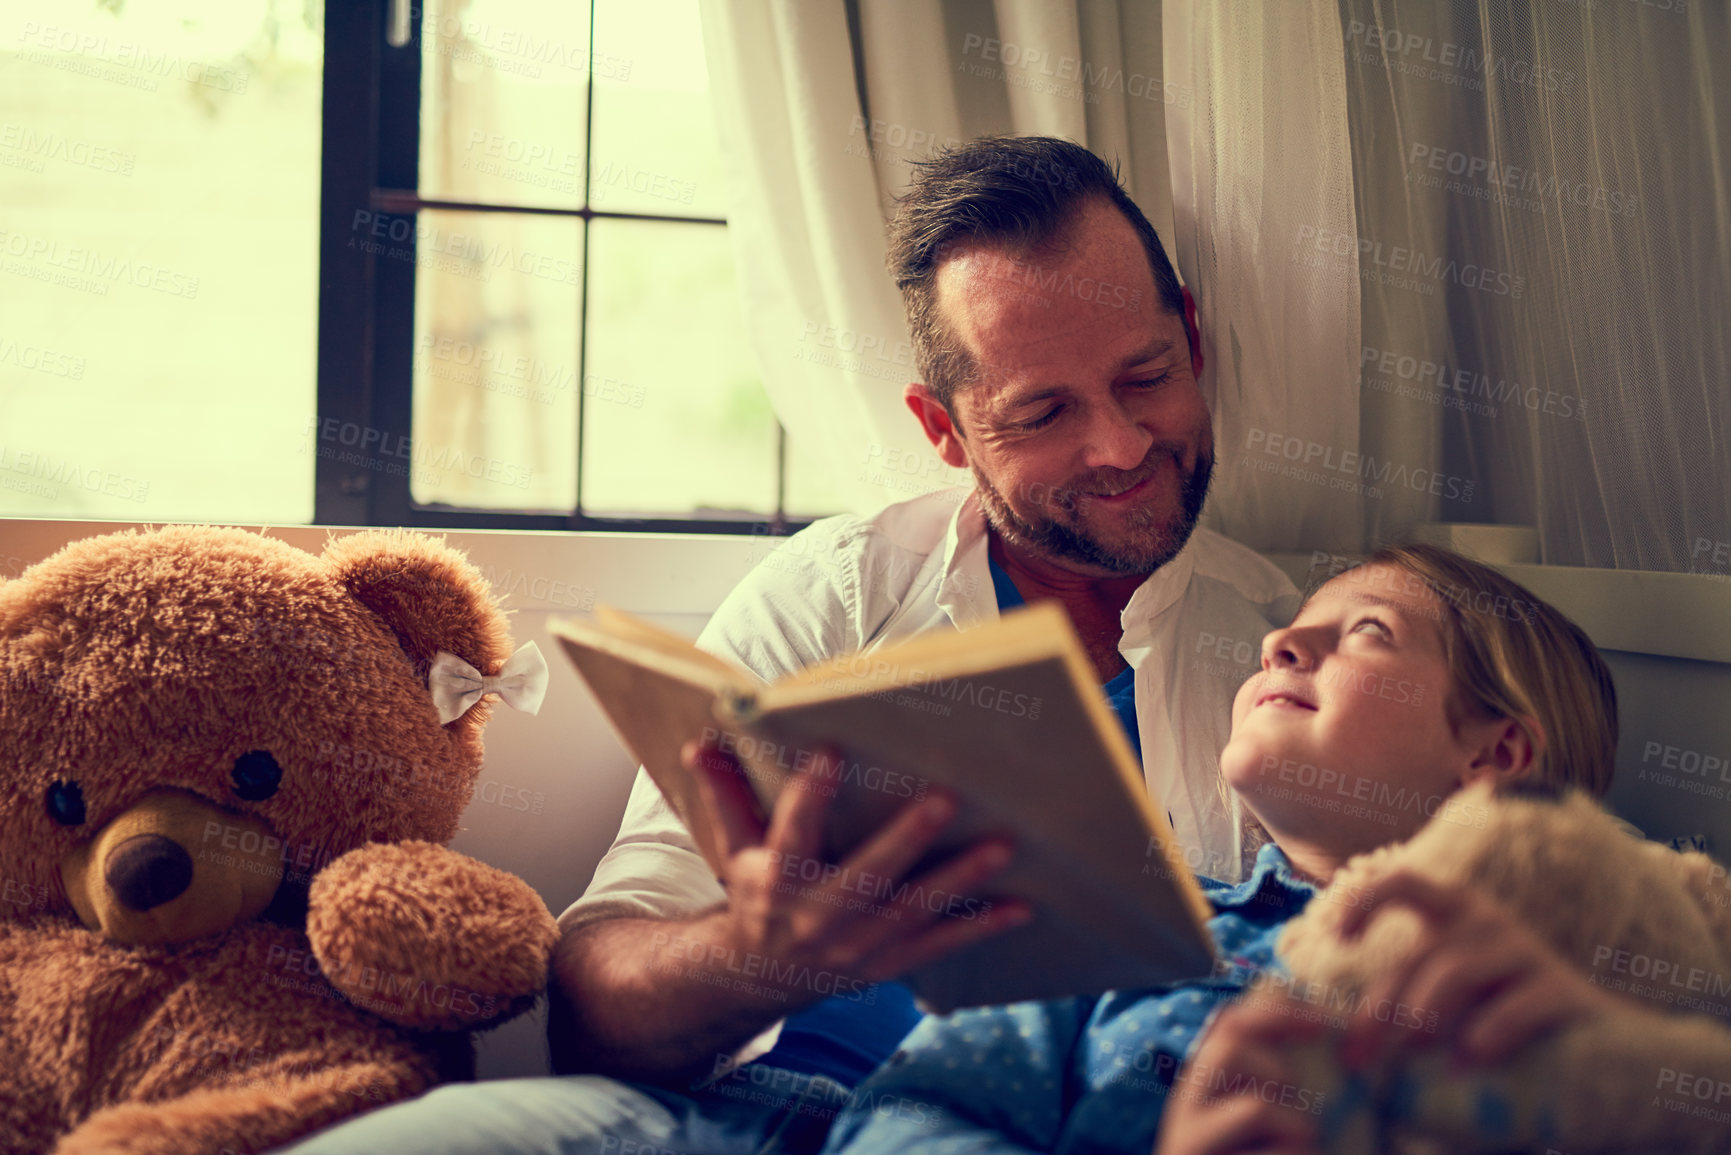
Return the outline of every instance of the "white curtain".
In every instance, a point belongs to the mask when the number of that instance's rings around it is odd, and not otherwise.
[[[967,477],[940,464],[901,401],[902,386],[917,378],[898,294],[884,269],[883,227],[916,162],[944,145],[991,133],[1049,134],[1074,139],[1120,165],[1125,183],[1170,246],[1171,206],[1163,113],[1173,90],[1160,76],[1159,6],[1132,0],[997,0],[866,0],[857,4],[784,0],[703,0],[704,36],[730,190],[728,217],[751,336],[770,397],[795,449],[823,463],[848,507],[864,512]]]
[[[1180,263],[1210,322],[1221,456],[1214,510],[1226,531],[1259,548],[1358,550],[1432,522],[1533,526],[1544,563],[1731,574],[1731,364],[1724,321],[1731,271],[1731,7],[1666,0],[1653,3],[1341,0],[1340,5],[1165,0],[1167,75],[1197,89],[1193,106],[1169,110]],[[1234,447],[1255,461],[1250,471],[1232,468]]]
[[[1207,360],[1203,380],[1214,416],[1217,470],[1209,508],[1215,527],[1255,548],[1284,551],[1359,548],[1367,495],[1376,496],[1356,473],[1362,460],[1356,374],[1360,305],[1344,68],[1338,51],[1339,21],[1328,7],[1296,3],[1221,4],[1206,0],[1165,0],[1165,70],[1189,99],[1167,109],[1179,270],[1196,298]]]
[[[947,481],[898,399],[913,370],[896,293],[883,272],[882,225],[915,160],[950,140],[1008,131],[1068,136],[1117,161],[1199,301],[1218,451],[1210,524],[1258,549],[1356,551],[1434,521],[1533,525],[1546,563],[1731,573],[1731,348],[1722,319],[1731,288],[1731,6],[1699,2],[1287,0],[797,2],[704,0],[705,33],[733,186],[730,216],[752,331],[771,397],[792,438],[827,462],[855,508],[868,509]]]
[[[1444,481],[1431,515],[1445,520],[1535,525],[1544,562],[1612,568],[1724,573],[1731,531],[1731,354],[1725,324],[1731,278],[1731,6],[1699,2],[1506,4],[1498,0],[1433,5],[1344,0],[1340,13],[1357,193],[1365,299],[1363,397],[1384,430],[1435,426],[1433,466]],[[1387,517],[1371,529],[1398,533],[1401,518]]]

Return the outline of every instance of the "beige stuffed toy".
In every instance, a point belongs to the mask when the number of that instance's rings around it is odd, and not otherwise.
[[[1312,1004],[1356,1009],[1355,997],[1414,949],[1420,930],[1420,916],[1399,907],[1384,908],[1356,942],[1344,943],[1336,932],[1348,910],[1392,871],[1403,868],[1498,898],[1596,984],[1626,996],[1627,1011],[1541,1039],[1499,1067],[1456,1073],[1444,1048],[1424,1051],[1395,1069],[1348,1076],[1334,1060],[1335,1036],[1298,1049],[1296,1081],[1325,1093],[1324,1149],[1332,1155],[1374,1155],[1381,1152],[1546,1152],[1581,1155],[1598,1152],[1731,1152],[1731,882],[1724,867],[1699,853],[1682,854],[1632,836],[1586,795],[1528,791],[1498,794],[1482,783],[1460,793],[1412,840],[1352,859],[1283,933],[1278,950],[1292,971],[1293,992]]]

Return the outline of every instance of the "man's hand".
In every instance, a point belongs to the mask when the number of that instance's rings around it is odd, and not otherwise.
[[[725,859],[726,904],[683,920],[623,917],[597,920],[565,933],[555,954],[549,1032],[557,1069],[680,1086],[709,1075],[770,1023],[829,993],[844,994],[902,974],[963,946],[1027,921],[1024,902],[968,905],[977,916],[939,919],[948,903],[929,900],[940,893],[965,900],[1010,859],[1004,840],[986,840],[903,885],[903,878],[954,816],[955,802],[945,795],[908,805],[843,863],[827,868],[818,857],[829,800],[830,755],[786,784],[767,823],[761,820],[739,762],[715,748],[688,745],[681,753],[704,793],[714,825],[710,833]]]
[[[893,979],[964,946],[1026,922],[1030,911],[1019,901],[995,903],[977,917],[940,918],[947,903],[929,901],[934,894],[966,899],[1010,861],[1011,847],[1002,839],[986,839],[903,886],[902,878],[927,851],[956,814],[956,801],[941,791],[909,804],[837,868],[823,868],[821,849],[837,756],[825,750],[809,769],[793,774],[779,795],[766,827],[760,819],[739,761],[718,749],[691,743],[681,752],[686,765],[696,774],[712,816],[714,841],[728,862],[722,882],[729,894],[725,940],[737,951],[779,964],[762,974],[821,975],[828,990],[836,977],[867,983]],[[799,1002],[813,1001],[819,992],[810,984],[785,989]]]
[[[1395,1051],[1449,1043],[1462,1063],[1473,1066],[1497,1064],[1530,1042],[1573,1023],[1623,1007],[1622,1001],[1591,983],[1495,899],[1464,889],[1445,886],[1405,869],[1380,880],[1366,901],[1349,911],[1340,929],[1347,940],[1357,937],[1381,909],[1397,905],[1418,913],[1426,932],[1409,958],[1370,990],[1349,1028],[1341,1056],[1349,1067],[1361,1067]],[[1403,1005],[1415,1011],[1404,1016],[1378,1014],[1376,1009]]]
[[[1223,1009],[1215,1018],[1195,1052],[1168,1093],[1160,1124],[1156,1155],[1226,1155],[1247,1152],[1313,1155],[1317,1150],[1323,1091],[1300,1084],[1285,1054],[1294,1045],[1319,1037],[1325,1028],[1310,1015],[1295,1013],[1306,1008],[1285,998],[1254,993]]]

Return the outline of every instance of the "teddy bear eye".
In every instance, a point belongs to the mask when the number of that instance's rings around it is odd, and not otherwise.
[[[80,786],[76,782],[57,781],[50,786],[46,796],[46,806],[51,817],[60,825],[75,826],[83,824],[87,816]]]
[[[243,799],[249,801],[263,801],[276,793],[282,777],[282,768],[268,751],[256,750],[242,755],[236,760],[232,773],[236,793]]]

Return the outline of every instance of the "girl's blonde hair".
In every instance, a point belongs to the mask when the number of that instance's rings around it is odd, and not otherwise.
[[[1362,564],[1396,567],[1427,587],[1443,606],[1441,631],[1454,685],[1445,704],[1451,728],[1467,719],[1510,718],[1528,728],[1538,754],[1529,780],[1558,787],[1574,786],[1601,798],[1610,788],[1619,733],[1615,687],[1609,670],[1588,636],[1562,613],[1498,571],[1446,549],[1424,544],[1401,544],[1377,548]]]

